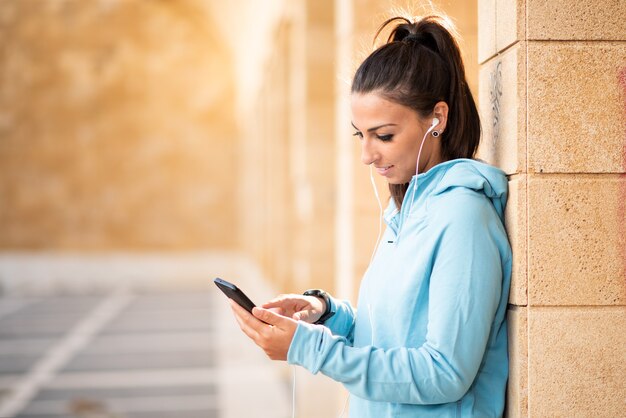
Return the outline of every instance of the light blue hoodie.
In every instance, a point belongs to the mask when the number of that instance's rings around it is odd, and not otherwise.
[[[501,417],[503,412],[508,366],[506,314],[511,272],[511,251],[503,223],[503,213],[507,197],[507,180],[502,170],[474,160],[456,159],[439,164],[417,177],[419,187],[413,196],[409,191],[399,214],[392,200],[384,215],[387,226],[376,254],[361,283],[357,312],[347,301],[331,300],[331,307],[336,313],[324,326],[299,323],[288,353],[288,363],[302,365],[314,374],[320,372],[343,384],[351,394],[349,415],[354,418],[413,417]],[[416,180],[414,176],[408,190]]]

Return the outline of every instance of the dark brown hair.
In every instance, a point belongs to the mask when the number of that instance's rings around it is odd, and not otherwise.
[[[430,15],[412,22],[404,17],[396,17],[389,19],[382,24],[375,35],[375,40],[388,25],[397,23],[391,31],[386,43],[369,55],[356,71],[351,88],[352,93],[375,93],[388,100],[411,108],[424,118],[432,114],[435,104],[441,101],[446,102],[449,108],[446,130],[440,136],[442,156],[444,161],[460,158],[473,158],[480,140],[480,121],[476,105],[466,80],[464,66],[454,31],[444,16]],[[390,193],[399,209],[408,187],[407,183],[398,185],[389,184]]]

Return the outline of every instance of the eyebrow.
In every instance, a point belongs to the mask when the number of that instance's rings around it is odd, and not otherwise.
[[[367,132],[372,132],[384,127],[391,126],[397,126],[397,124],[391,123],[386,123],[388,124],[384,124],[367,129]],[[354,124],[352,121],[351,123],[354,129],[359,130]]]

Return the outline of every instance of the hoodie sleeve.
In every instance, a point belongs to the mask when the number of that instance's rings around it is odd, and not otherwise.
[[[302,365],[313,373],[320,372],[344,384],[352,394],[367,400],[417,404],[437,404],[457,401],[468,391],[479,369],[487,344],[495,314],[501,297],[502,277],[502,262],[498,245],[502,229],[493,207],[483,195],[469,191],[449,193],[456,196],[453,200],[447,199],[436,211],[439,238],[433,261],[429,290],[429,319],[425,341],[420,347],[402,346],[383,349],[373,346],[351,347],[343,337],[333,335],[323,327],[300,323],[294,336],[288,355],[288,363]]]
[[[329,328],[332,334],[341,336],[346,338],[346,340],[352,345],[355,320],[355,310],[347,300],[339,300],[330,296],[331,307],[331,311],[336,313],[324,323],[325,327]]]

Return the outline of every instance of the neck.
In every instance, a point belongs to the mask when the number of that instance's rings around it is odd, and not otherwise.
[[[441,157],[438,148],[437,150],[433,150],[433,151],[429,156],[427,161],[426,161],[424,166],[420,168],[419,172],[421,173],[425,173],[426,172],[433,167],[444,161]]]

